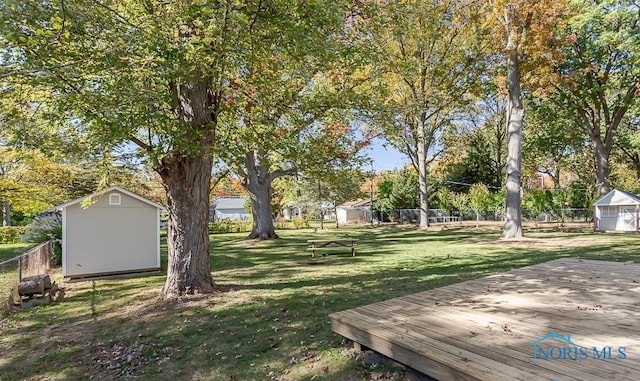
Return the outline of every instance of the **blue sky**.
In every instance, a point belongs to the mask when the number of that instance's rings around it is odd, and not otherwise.
[[[409,158],[392,147],[388,145],[385,147],[383,146],[384,140],[377,138],[373,140],[371,145],[367,151],[365,151],[368,156],[373,159],[374,170],[385,170],[398,169],[403,167],[409,162]]]

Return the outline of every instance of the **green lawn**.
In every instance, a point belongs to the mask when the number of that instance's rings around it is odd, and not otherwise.
[[[561,257],[575,257],[621,261],[640,261],[637,251],[640,235],[560,233],[528,233],[527,239],[517,242],[497,241],[498,232],[490,229],[454,229],[427,232],[395,227],[364,227],[325,231],[283,231],[281,240],[270,242],[244,241],[244,234],[212,235],[211,251],[212,271],[220,290],[212,296],[164,302],[159,297],[164,278],[160,276],[123,280],[109,280],[68,284],[65,303],[16,313],[0,323],[0,380],[87,380],[89,375],[98,380],[129,379],[158,380],[322,380],[326,381],[369,380],[402,380],[403,369],[390,363],[372,370],[355,357],[346,341],[331,332],[327,315],[332,312]],[[357,257],[350,257],[346,249],[337,249],[336,254],[311,260],[305,240],[337,235],[360,238]]]
[[[18,280],[17,261],[11,261],[0,265],[0,304],[0,317],[5,310],[5,302],[11,289]],[[0,262],[3,262],[22,254],[35,244],[26,243],[26,244],[21,243],[19,244],[0,244]],[[0,380],[2,380],[1,375]]]
[[[0,262],[7,260],[24,253],[31,247],[35,245],[31,243],[19,243],[17,244],[0,244]]]

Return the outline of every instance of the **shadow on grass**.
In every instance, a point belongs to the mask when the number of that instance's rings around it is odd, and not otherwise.
[[[320,367],[313,375],[315,380],[365,380],[370,370],[358,365],[354,358],[335,355],[344,349],[344,340],[331,331],[328,319],[330,313],[422,291],[561,257],[640,261],[636,249],[639,238],[619,239],[616,245],[599,242],[578,247],[554,248],[523,248],[494,244],[496,233],[465,230],[432,232],[382,227],[318,233],[294,232],[275,242],[246,241],[235,235],[213,236],[211,248],[213,275],[221,291],[208,298],[188,298],[181,301],[167,302],[158,299],[164,278],[160,276],[134,280],[97,281],[94,289],[87,284],[77,286],[65,303],[16,313],[2,330],[0,349],[5,354],[0,362],[1,379],[16,380],[54,376],[68,380],[83,380],[89,373],[99,379],[212,380],[296,380],[311,379],[309,368]],[[359,238],[358,255],[352,258],[346,250],[318,259],[313,265],[306,247],[306,239],[318,238],[319,234]],[[568,240],[574,236],[553,235]]]

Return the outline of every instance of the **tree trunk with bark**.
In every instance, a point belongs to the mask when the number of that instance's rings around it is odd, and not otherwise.
[[[11,226],[11,203],[7,201],[3,201],[5,202],[2,202],[2,226]]]
[[[418,124],[417,147],[417,157],[419,190],[420,206],[420,214],[419,225],[421,228],[425,228],[429,227],[428,204],[428,197],[427,166],[427,147],[425,139],[425,127],[424,122]]]
[[[520,84],[520,70],[518,53],[514,45],[513,37],[510,32],[508,45],[507,46],[508,92],[507,119],[507,157],[506,170],[507,174],[506,185],[506,214],[505,223],[503,227],[502,238],[506,239],[523,238],[521,206],[521,159],[522,129],[524,114],[524,107],[521,99]]]
[[[319,211],[320,217],[319,215],[320,221],[320,229],[323,230],[324,228],[324,214],[322,206],[322,189],[320,180],[318,180],[318,198],[320,205]]]
[[[610,179],[610,172],[611,170],[609,161],[610,149],[607,149],[606,145],[599,140],[594,141],[595,149],[595,153],[597,166],[596,171],[596,187],[598,195],[603,195],[609,191],[610,191],[611,187],[609,177]]]
[[[212,293],[214,286],[210,267],[208,226],[209,218],[209,189],[213,162],[212,149],[214,142],[214,133],[221,96],[219,92],[212,90],[211,78],[196,75],[194,81],[190,83],[170,82],[170,91],[173,102],[173,113],[181,122],[182,135],[172,150],[155,160],[154,168],[160,176],[167,196],[167,207],[169,216],[167,234],[168,258],[167,278],[163,290],[164,298],[172,298],[187,294]],[[152,140],[147,144],[132,136],[133,141],[146,150],[153,152]]]
[[[167,243],[169,255],[168,260],[167,278],[163,291],[164,297],[173,297],[198,293],[212,293],[214,285],[210,268],[208,223],[209,217],[209,184],[213,160],[210,155],[192,157],[174,154],[163,160],[163,169],[160,173],[167,196],[169,218],[168,222]]]
[[[636,176],[639,181],[640,179],[640,155],[635,155],[632,159],[632,165],[636,173]]]
[[[246,188],[250,192],[251,198],[253,221],[252,231],[247,238],[263,240],[274,239],[279,238],[275,231],[270,203],[271,197],[270,192],[271,194],[270,184],[260,183],[254,183]]]
[[[250,195],[252,207],[253,224],[252,231],[247,238],[254,239],[265,240],[278,238],[273,222],[271,207],[271,184],[273,180],[277,175],[269,172],[267,163],[260,152],[256,151],[252,151],[245,154],[245,161],[247,174],[243,185]]]

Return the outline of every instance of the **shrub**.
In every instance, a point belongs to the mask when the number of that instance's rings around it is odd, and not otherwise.
[[[52,262],[53,266],[61,264],[62,246],[61,248],[62,230],[62,218],[60,212],[47,212],[37,215],[32,222],[27,228],[22,235],[22,240],[25,242],[41,243],[51,240],[55,240],[53,247],[53,255]]]
[[[293,220],[293,224],[295,229],[308,228],[310,227],[310,224],[308,219],[304,218],[302,219],[295,219]]]
[[[12,244],[21,242],[21,235],[25,232],[27,227],[23,226],[11,226],[7,227],[0,227],[0,243],[5,244]]]
[[[287,220],[282,219],[278,219],[274,224],[275,229],[278,230],[283,230],[292,229],[292,222]]]
[[[209,230],[210,234],[232,233],[235,232],[247,232],[251,231],[252,227],[252,221],[235,221],[227,219],[223,219],[209,224]]]

